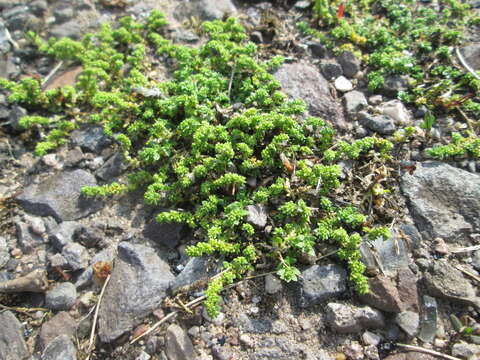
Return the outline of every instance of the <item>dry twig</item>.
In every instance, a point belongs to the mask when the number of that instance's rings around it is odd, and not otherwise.
[[[106,279],[101,291],[99,298],[97,302],[94,317],[90,336],[88,349],[87,350],[87,355],[86,360],[89,360],[94,343],[95,333],[99,310],[101,303],[106,287],[108,284],[111,276],[109,275]]]
[[[453,360],[462,360],[459,358],[451,356],[435,351],[416,346],[397,343],[396,345],[400,347],[402,347],[408,350],[413,351],[422,352],[428,354],[446,359]]]

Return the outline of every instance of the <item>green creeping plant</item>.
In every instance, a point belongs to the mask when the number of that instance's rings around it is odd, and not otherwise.
[[[65,39],[44,41],[31,35],[39,50],[56,58],[81,64],[83,71],[73,89],[60,89],[54,94],[43,93],[34,79],[17,83],[1,80],[0,85],[10,90],[10,100],[25,105],[32,112],[39,111],[43,116],[28,116],[20,121],[25,127],[42,127],[49,134],[39,140],[39,156],[64,142],[69,131],[85,122],[102,124],[106,134],[116,140],[129,166],[128,184],[115,183],[83,188],[83,194],[90,196],[110,196],[142,188],[146,204],[174,209],[157,215],[157,221],[183,223],[192,229],[197,241],[186,249],[189,256],[208,256],[224,259],[222,274],[209,284],[205,305],[210,315],[215,316],[219,310],[220,290],[254,270],[259,260],[268,260],[284,281],[295,281],[299,275],[298,263],[302,255],[317,255],[319,242],[329,242],[338,247],[338,257],[348,266],[353,286],[361,293],[369,291],[358,248],[364,235],[371,234],[363,226],[367,218],[354,207],[336,205],[334,192],[341,184],[339,162],[347,158],[364,163],[372,158],[388,160],[392,144],[386,140],[371,136],[351,143],[338,140],[334,130],[322,119],[302,116],[306,107],[301,101],[288,99],[271,73],[283,63],[279,56],[265,62],[257,59],[257,46],[249,41],[244,29],[236,20],[205,22],[201,29],[207,41],[197,49],[175,44],[164,37],[166,22],[162,13],[153,11],[144,25],[128,17],[121,19],[117,28],[104,24],[97,34],[89,34],[80,42]],[[160,82],[149,77],[153,58],[174,60],[171,80]],[[269,216],[268,231],[249,222],[247,206],[262,203]],[[377,236],[388,237],[388,233],[380,228]],[[256,187],[248,183],[251,178],[257,178]],[[296,178],[292,177],[292,164],[296,165]],[[80,114],[73,112],[74,107],[82,110]],[[64,115],[60,122],[54,115]],[[56,101],[61,94],[63,102]]]

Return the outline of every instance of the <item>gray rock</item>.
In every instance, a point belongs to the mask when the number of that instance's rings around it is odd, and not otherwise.
[[[0,313],[0,359],[11,360],[21,360],[26,359],[29,355],[28,349],[23,337],[22,331],[23,333],[22,325],[11,311],[5,311]]]
[[[146,224],[143,230],[142,234],[147,238],[169,249],[173,249],[179,245],[181,238],[181,231],[184,227],[183,224],[177,223],[161,223],[157,222],[154,215],[154,218]]]
[[[194,15],[199,16],[204,20],[209,20],[222,19],[227,16],[235,15],[237,11],[234,5],[231,0],[217,0],[213,1],[209,0],[193,0],[193,7]]]
[[[307,42],[307,44],[313,56],[315,56],[319,58],[321,58],[325,57],[326,53],[327,50],[325,46],[319,42],[315,41],[309,41],[311,42]]]
[[[395,124],[393,119],[388,116],[384,115],[372,115],[365,112],[359,112],[358,116],[360,123],[367,128],[372,131],[378,132],[380,134],[384,135],[388,135],[392,134],[396,129]]]
[[[362,335],[362,339],[365,345],[372,345],[376,346],[379,345],[382,340],[382,338],[381,336],[369,331],[365,331]]]
[[[261,229],[265,227],[267,223],[267,211],[264,205],[260,204],[255,204],[257,205],[248,205],[246,209],[248,212],[247,218],[247,222],[248,222]]]
[[[480,186],[480,176],[451,166],[441,162],[425,162],[418,164],[414,174],[405,173],[402,177],[401,188],[408,200],[409,209],[419,231],[427,233],[432,239],[439,237],[448,242],[456,242],[472,232],[480,232]]]
[[[298,9],[306,9],[311,6],[311,1],[298,1],[295,3],[295,7]]]
[[[208,280],[212,276],[216,274],[220,271],[220,264],[217,262],[214,263],[205,257],[194,257],[189,260],[185,267],[182,271],[171,283],[170,288],[171,293],[175,294],[183,288],[192,284],[198,281],[204,280]]]
[[[73,239],[88,248],[92,248],[101,242],[104,237],[104,233],[98,225],[93,225],[89,227],[81,226],[75,230],[73,235]]]
[[[476,297],[476,293],[475,289],[468,280],[464,278],[461,272],[452,266],[446,261],[438,260],[434,262],[431,272],[426,273],[424,277],[426,286],[429,293],[434,296],[456,302],[463,303],[469,305],[474,305],[478,306],[480,303]]]
[[[356,58],[353,52],[349,51],[344,51],[339,55],[338,59],[337,59],[341,66],[342,66],[344,76],[352,78],[360,71],[360,60]]]
[[[99,154],[104,147],[110,145],[111,141],[104,133],[102,127],[98,126],[91,126],[82,129],[73,131],[71,135],[71,138],[74,145],[79,146],[82,150],[97,154]]]
[[[479,345],[463,343],[457,343],[453,345],[452,350],[452,354],[453,356],[462,358],[467,359],[478,359],[480,356],[480,347]]]
[[[151,356],[147,353],[143,351],[141,351],[139,355],[134,359],[137,360],[150,360],[151,358]]]
[[[9,261],[10,257],[8,250],[7,243],[4,237],[0,236],[0,269],[4,267],[7,263]]]
[[[300,289],[301,303],[303,307],[311,306],[330,299],[341,294],[346,291],[347,272],[340,266],[332,264],[323,266],[314,265],[302,272],[299,283],[300,285]]]
[[[49,257],[50,266],[53,268],[57,267],[62,269],[67,267],[68,266],[68,262],[67,261],[61,254],[58,253]]]
[[[16,222],[17,241],[20,247],[24,253],[32,253],[35,248],[45,243],[44,237],[38,235],[31,231],[28,224],[24,222]]]
[[[83,29],[78,20],[73,19],[69,21],[62,24],[57,25],[53,26],[50,30],[50,35],[58,39],[61,38],[66,37],[74,39],[79,39],[81,34],[83,33]]]
[[[62,251],[62,255],[66,260],[70,268],[74,271],[86,268],[89,263],[90,257],[86,248],[81,245],[77,243],[69,243],[63,247]]]
[[[245,314],[246,313],[237,314],[238,318],[236,322],[241,330],[247,333],[262,334],[267,333],[272,331],[273,325],[272,321],[267,318],[252,318]]]
[[[9,116],[9,123],[12,128],[18,131],[23,129],[24,128],[19,125],[19,120],[28,114],[26,109],[17,105],[14,105],[11,110]],[[3,76],[6,77],[8,76]]]
[[[409,311],[405,311],[398,314],[395,318],[396,323],[408,336],[413,338],[417,334],[419,327],[419,314],[415,312]]]
[[[337,63],[335,62],[327,61],[321,63],[320,68],[323,75],[329,81],[337,78],[343,75],[343,71],[341,66]]]
[[[64,161],[66,167],[74,167],[84,159],[84,155],[80,147],[77,146],[70,150],[68,152]]]
[[[401,101],[397,100],[392,100],[385,103],[380,107],[380,111],[385,115],[389,116],[394,120],[396,125],[403,126],[409,125],[412,121],[411,116],[405,106]]]
[[[2,55],[6,54],[10,51],[11,47],[11,45],[9,39],[9,33],[3,21],[0,20],[0,54]]]
[[[72,7],[68,6],[62,6],[53,10],[53,14],[55,18],[56,22],[56,24],[60,24],[65,22],[73,18],[74,14]]]
[[[360,111],[368,106],[368,104],[365,96],[362,92],[355,90],[351,91],[344,94],[344,98],[345,106],[346,110],[349,115],[356,115],[356,112]]]
[[[265,292],[268,294],[272,295],[278,292],[282,289],[282,281],[272,274],[268,274],[265,278]]]
[[[166,354],[169,360],[190,360],[196,358],[195,353],[193,345],[190,339],[185,331],[179,326],[175,324],[171,324],[167,329],[165,337],[166,344],[165,349]]]
[[[46,0],[35,0],[29,4],[30,11],[35,15],[39,17],[42,17],[46,12],[48,8],[48,5]]]
[[[93,186],[97,185],[93,175],[83,170],[73,170],[75,171],[65,172],[50,177],[38,184],[33,184],[25,188],[24,192],[17,197],[18,203],[27,211],[40,216],[53,216],[59,222],[70,220],[76,220],[85,217],[101,208],[101,202],[81,195],[81,188],[85,186]]]
[[[47,308],[53,310],[70,310],[74,305],[76,300],[77,294],[75,286],[71,283],[65,282],[58,285],[51,290],[47,291],[45,298],[45,303]]]
[[[326,307],[326,321],[328,322],[332,329],[340,333],[353,333],[361,331],[363,329],[379,329],[384,327],[385,325],[384,319],[382,313],[367,306],[363,307],[356,307],[352,305],[337,303],[329,303]]]
[[[475,70],[480,70],[480,43],[476,43],[462,48],[461,47],[460,51],[468,65]]]
[[[68,335],[62,335],[55,338],[46,348],[42,353],[41,360],[77,360],[76,352],[77,354],[76,349],[74,345]]]
[[[400,75],[391,75],[386,77],[383,87],[381,91],[384,95],[389,96],[393,98],[397,97],[399,91],[407,91],[409,88],[409,81],[408,77]]]
[[[404,307],[401,300],[395,283],[388,277],[381,275],[376,276],[376,277],[368,279],[370,291],[367,293],[360,296],[361,301],[371,306],[384,311],[389,312],[397,313],[402,311]]]
[[[9,53],[5,56],[0,56],[0,77],[9,79],[16,78],[20,75],[20,69],[18,65],[17,67],[17,63],[15,57],[11,54],[13,53]],[[21,130],[21,128],[17,126],[12,126],[16,131]],[[12,124],[11,120],[10,123]]]
[[[284,64],[275,74],[276,78],[280,83],[284,92],[291,97],[295,99],[303,99],[308,106],[310,114],[314,116],[318,116],[330,121],[334,122],[333,125],[341,129],[347,129],[348,125],[345,121],[342,108],[331,95],[329,85],[326,79],[320,74],[316,68],[311,65],[303,63],[295,63],[291,64]]]
[[[99,312],[99,334],[101,341],[109,343],[131,329],[153,310],[159,307],[165,297],[170,283],[174,278],[168,266],[155,252],[152,248],[141,245],[135,245],[122,241],[118,246],[118,254],[110,281],[105,291],[103,304]]]
[[[420,332],[418,338],[427,343],[431,343],[434,339],[436,334],[437,328],[437,323],[438,309],[436,299],[426,295],[423,298],[423,308],[421,313],[420,324]]]
[[[72,221],[65,221],[61,223],[50,232],[49,240],[52,244],[58,251],[62,251],[63,247],[72,242],[73,242],[73,236],[76,230],[82,226],[78,222]]]
[[[112,156],[96,171],[95,175],[101,179],[105,181],[110,181],[115,178],[119,176],[128,168],[128,164],[125,163],[123,155],[121,153],[117,153]]]
[[[39,334],[38,343],[41,350],[43,350],[56,338],[61,335],[65,335],[69,337],[74,336],[77,326],[74,319],[66,312],[60,312],[43,324]]]

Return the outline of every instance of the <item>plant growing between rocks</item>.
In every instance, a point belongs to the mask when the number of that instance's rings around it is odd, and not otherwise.
[[[207,290],[206,308],[213,317],[219,312],[219,293],[227,285],[256,269],[257,263],[266,261],[276,267],[278,276],[286,281],[297,281],[300,272],[297,266],[303,256],[317,257],[321,241],[333,244],[338,248],[337,256],[348,265],[350,279],[359,293],[368,292],[368,286],[358,248],[364,235],[372,239],[390,236],[386,227],[371,228],[369,219],[353,206],[335,201],[337,194],[342,191],[340,162],[346,159],[363,163],[387,161],[393,145],[385,139],[369,137],[349,143],[338,139],[333,128],[323,119],[303,116],[306,107],[301,101],[288,99],[271,73],[283,63],[278,56],[264,63],[256,59],[256,44],[248,42],[244,29],[233,19],[203,23],[202,29],[208,41],[197,49],[174,44],[163,36],[166,24],[163,14],[153,11],[144,25],[128,17],[121,19],[118,29],[104,24],[98,33],[87,35],[79,42],[67,39],[43,41],[33,33],[29,37],[43,52],[63,61],[81,63],[83,71],[74,87],[43,91],[39,80],[28,78],[17,83],[1,79],[0,85],[11,92],[10,101],[20,103],[39,114],[22,118],[19,125],[41,136],[35,150],[37,155],[43,155],[66,142],[70,132],[84,123],[102,124],[106,134],[116,139],[130,168],[128,183],[114,183],[82,189],[87,196],[111,196],[135,189],[143,189],[145,203],[172,209],[157,216],[157,221],[183,223],[191,228],[197,242],[186,249],[189,256],[210,256],[224,260],[221,275],[212,281]],[[160,61],[169,63],[174,70],[171,80],[160,82],[148,75]],[[249,221],[248,205],[262,205],[268,216],[267,226],[261,226]],[[377,188],[376,197],[388,193]]]

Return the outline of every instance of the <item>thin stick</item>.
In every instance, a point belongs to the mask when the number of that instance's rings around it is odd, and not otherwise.
[[[63,64],[63,61],[60,61],[51,71],[44,79],[41,84],[42,88],[60,68]]]
[[[472,273],[464,269],[458,265],[455,265],[455,269],[456,268],[463,273],[471,277],[477,281],[480,282],[480,277],[479,277]]]
[[[87,354],[86,360],[90,359],[91,352],[93,347],[95,335],[96,325],[97,323],[99,310],[101,303],[106,287],[109,282],[111,275],[108,275],[103,286],[98,300],[96,306],[93,322],[89,341],[89,345],[87,351],[88,356]]]
[[[473,70],[463,57],[458,47],[456,47],[456,54],[462,64],[476,79],[480,80],[480,76],[477,74],[475,70]]]
[[[228,91],[228,97],[229,99],[231,95],[231,91],[233,80],[236,67],[236,59],[233,65],[231,75],[229,80]]]
[[[446,359],[453,360],[462,360],[459,358],[451,356],[438,352],[420,347],[416,346],[397,343],[396,345],[400,347],[402,347],[408,350],[416,351],[421,352],[439,357]]]
[[[162,324],[179,313],[179,309],[174,311],[168,314],[156,323],[149,329],[145,332],[132,340],[129,344],[132,344],[136,342],[140,339],[154,331],[157,328]],[[199,304],[200,303],[207,298],[206,297],[205,295],[197,298],[185,304],[185,307],[192,307]]]
[[[476,133],[472,123],[472,120],[459,108],[461,107],[456,107],[457,110],[462,116],[465,120],[470,131],[475,135],[476,135]]]
[[[13,311],[25,314],[29,316],[33,316],[32,315],[28,313],[32,312],[41,311],[47,312],[51,310],[44,308],[35,308],[15,307],[11,307],[1,304],[0,303],[0,308],[6,310]]]
[[[473,251],[480,250],[480,245],[476,245],[474,246],[473,246],[462,248],[453,249],[449,252],[454,253],[460,253]]]

